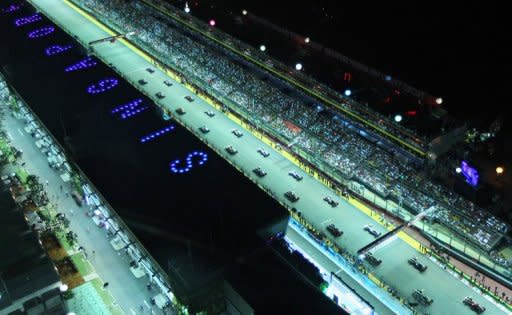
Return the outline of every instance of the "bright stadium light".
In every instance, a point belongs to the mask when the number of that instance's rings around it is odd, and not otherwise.
[[[350,89],[346,89],[344,92],[345,97],[346,96],[350,96],[352,93]]]
[[[400,114],[396,114],[394,118],[395,122],[401,122],[403,118]]]
[[[443,99],[441,97],[437,97],[439,98],[436,98],[435,102],[437,103],[435,104],[441,105],[443,103]]]
[[[500,175],[504,173],[504,167],[500,166],[499,165],[496,169],[497,176],[498,175]]]
[[[303,67],[301,63],[297,63],[295,66],[295,68],[298,72],[299,71],[303,69]]]
[[[462,171],[463,170],[459,167],[458,166],[455,170],[457,174],[460,174]]]
[[[308,37],[307,36],[304,40],[304,41],[306,44],[310,42],[310,38]]]
[[[209,22],[209,25],[213,27],[213,26],[217,25],[216,24],[215,20],[211,19]]]
[[[242,14],[245,15],[247,15],[248,11],[247,13],[247,10],[243,9],[245,10],[242,10]]]
[[[262,51],[262,52],[266,50],[266,46],[265,45],[261,45],[260,47],[260,51]]]
[[[190,13],[190,8],[188,4],[188,1],[187,3],[186,1],[184,10],[186,13]]]

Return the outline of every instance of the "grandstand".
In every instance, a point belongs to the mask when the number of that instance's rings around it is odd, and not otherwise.
[[[289,69],[280,68],[278,61],[265,58],[267,67],[271,67],[272,73],[253,62],[251,58],[263,58],[259,52],[228,36],[212,29],[168,4],[152,1],[135,2],[87,0],[75,0],[120,33],[136,32],[133,41],[171,68],[182,74],[203,92],[213,96],[256,128],[261,129],[295,153],[314,164],[339,183],[350,187],[349,182],[357,182],[384,199],[395,202],[414,215],[436,204],[439,210],[429,217],[430,222],[437,223],[453,231],[485,252],[490,253],[509,231],[510,226],[456,193],[424,176],[425,160],[410,152],[424,152],[424,147],[392,129],[375,129],[374,113],[367,109],[363,112],[357,103],[341,95],[336,95],[340,100],[331,106],[333,102],[322,95],[331,93],[318,84],[321,95],[312,94],[295,86],[306,84],[304,75],[292,71],[292,76],[297,84],[280,74],[276,79],[275,71],[288,74]],[[495,262],[507,268],[511,262],[490,255]],[[226,45],[235,46],[236,50],[226,49]],[[186,22],[195,28],[183,27]],[[243,51],[244,57],[237,54],[238,50]],[[210,40],[203,33],[215,38]]]

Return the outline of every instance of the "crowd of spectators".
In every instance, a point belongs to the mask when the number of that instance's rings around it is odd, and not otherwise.
[[[155,10],[151,10],[139,3],[120,0],[73,0],[84,5],[107,24],[123,33],[135,31],[134,41],[161,61],[183,74],[186,78],[199,83],[208,91],[249,114],[257,124],[263,123],[275,133],[287,140],[289,147],[296,146],[328,164],[335,170],[361,183],[383,196],[392,196],[413,213],[418,213],[435,204],[439,210],[434,215],[440,223],[462,234],[484,249],[489,250],[503,234],[508,232],[509,226],[469,201],[440,185],[420,176],[417,168],[396,153],[365,138],[358,125],[342,118],[340,114],[325,109],[320,105],[308,103],[305,98],[289,96],[280,89],[259,77],[245,66],[231,58],[231,53],[221,50],[217,44],[194,40],[174,19],[165,19]],[[354,105],[344,104],[350,108]]]

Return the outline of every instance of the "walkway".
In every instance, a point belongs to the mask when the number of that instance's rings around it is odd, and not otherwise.
[[[3,124],[8,136],[15,147],[23,151],[22,161],[26,163],[24,167],[31,174],[38,175],[43,183],[49,181],[45,188],[52,204],[56,204],[59,212],[64,212],[71,222],[70,227],[78,236],[78,242],[85,250],[91,263],[94,268],[89,275],[85,275],[86,280],[93,280],[98,277],[104,282],[109,282],[108,291],[112,293],[119,305],[126,314],[140,314],[140,305],[145,304],[145,309],[148,310],[150,298],[154,296],[157,292],[147,290],[146,286],[149,280],[146,276],[136,279],[129,268],[129,261],[123,250],[114,250],[106,234],[106,230],[100,228],[85,214],[86,206],[79,208],[72,198],[67,193],[72,188],[63,182],[58,173],[49,167],[46,157],[38,149],[33,138],[23,130],[24,126],[23,121],[16,119],[11,114],[5,114]],[[79,304],[75,305],[71,304],[71,307],[79,307]],[[110,305],[112,310],[115,305]],[[80,288],[80,292],[86,289]]]

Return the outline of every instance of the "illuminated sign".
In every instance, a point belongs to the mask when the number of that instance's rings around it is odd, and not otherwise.
[[[56,29],[52,26],[46,26],[32,31],[28,33],[28,37],[32,39],[43,37],[48,35],[54,32],[55,30]]]
[[[68,50],[72,48],[72,46],[70,45],[63,46],[57,45],[53,45],[45,49],[45,53],[47,56],[51,56],[59,54]]]
[[[112,89],[113,88],[118,85],[119,81],[116,79],[112,78],[109,78],[101,80],[96,84],[92,84],[87,88],[87,92],[90,94],[97,94],[105,92]]]
[[[15,21],[15,25],[19,27],[20,26],[26,25],[32,23],[42,20],[42,18],[39,14],[35,14],[33,15],[16,19]]]
[[[138,98],[140,99],[136,99],[133,101],[129,102],[129,103],[118,106],[111,110],[112,115],[113,114],[123,111],[123,112],[127,110],[132,110],[136,107],[140,105],[142,103],[142,99]]]
[[[163,135],[172,131],[175,127],[172,125],[169,126],[164,128],[163,128],[157,131],[153,132],[148,135],[141,138],[139,142],[144,143],[152,140]]]
[[[462,161],[461,163],[461,167],[462,173],[466,179],[466,182],[472,186],[475,187],[477,186],[479,178],[479,175],[477,170],[469,166],[469,165],[466,161]]]
[[[197,164],[200,166],[204,165],[208,158],[207,154],[203,152],[199,151],[195,151],[188,154],[185,161],[185,165],[180,167],[180,164],[182,164],[181,160],[176,160],[170,163],[170,169],[172,173],[180,173],[178,174],[190,172],[189,171],[193,168],[193,160],[191,159],[198,159]]]
[[[19,10],[21,7],[22,6],[17,4],[13,4],[3,9],[2,10],[3,13],[9,13]]]
[[[78,62],[65,68],[65,72],[70,72],[83,69],[89,68],[97,65],[97,62],[90,57],[88,57]]]

